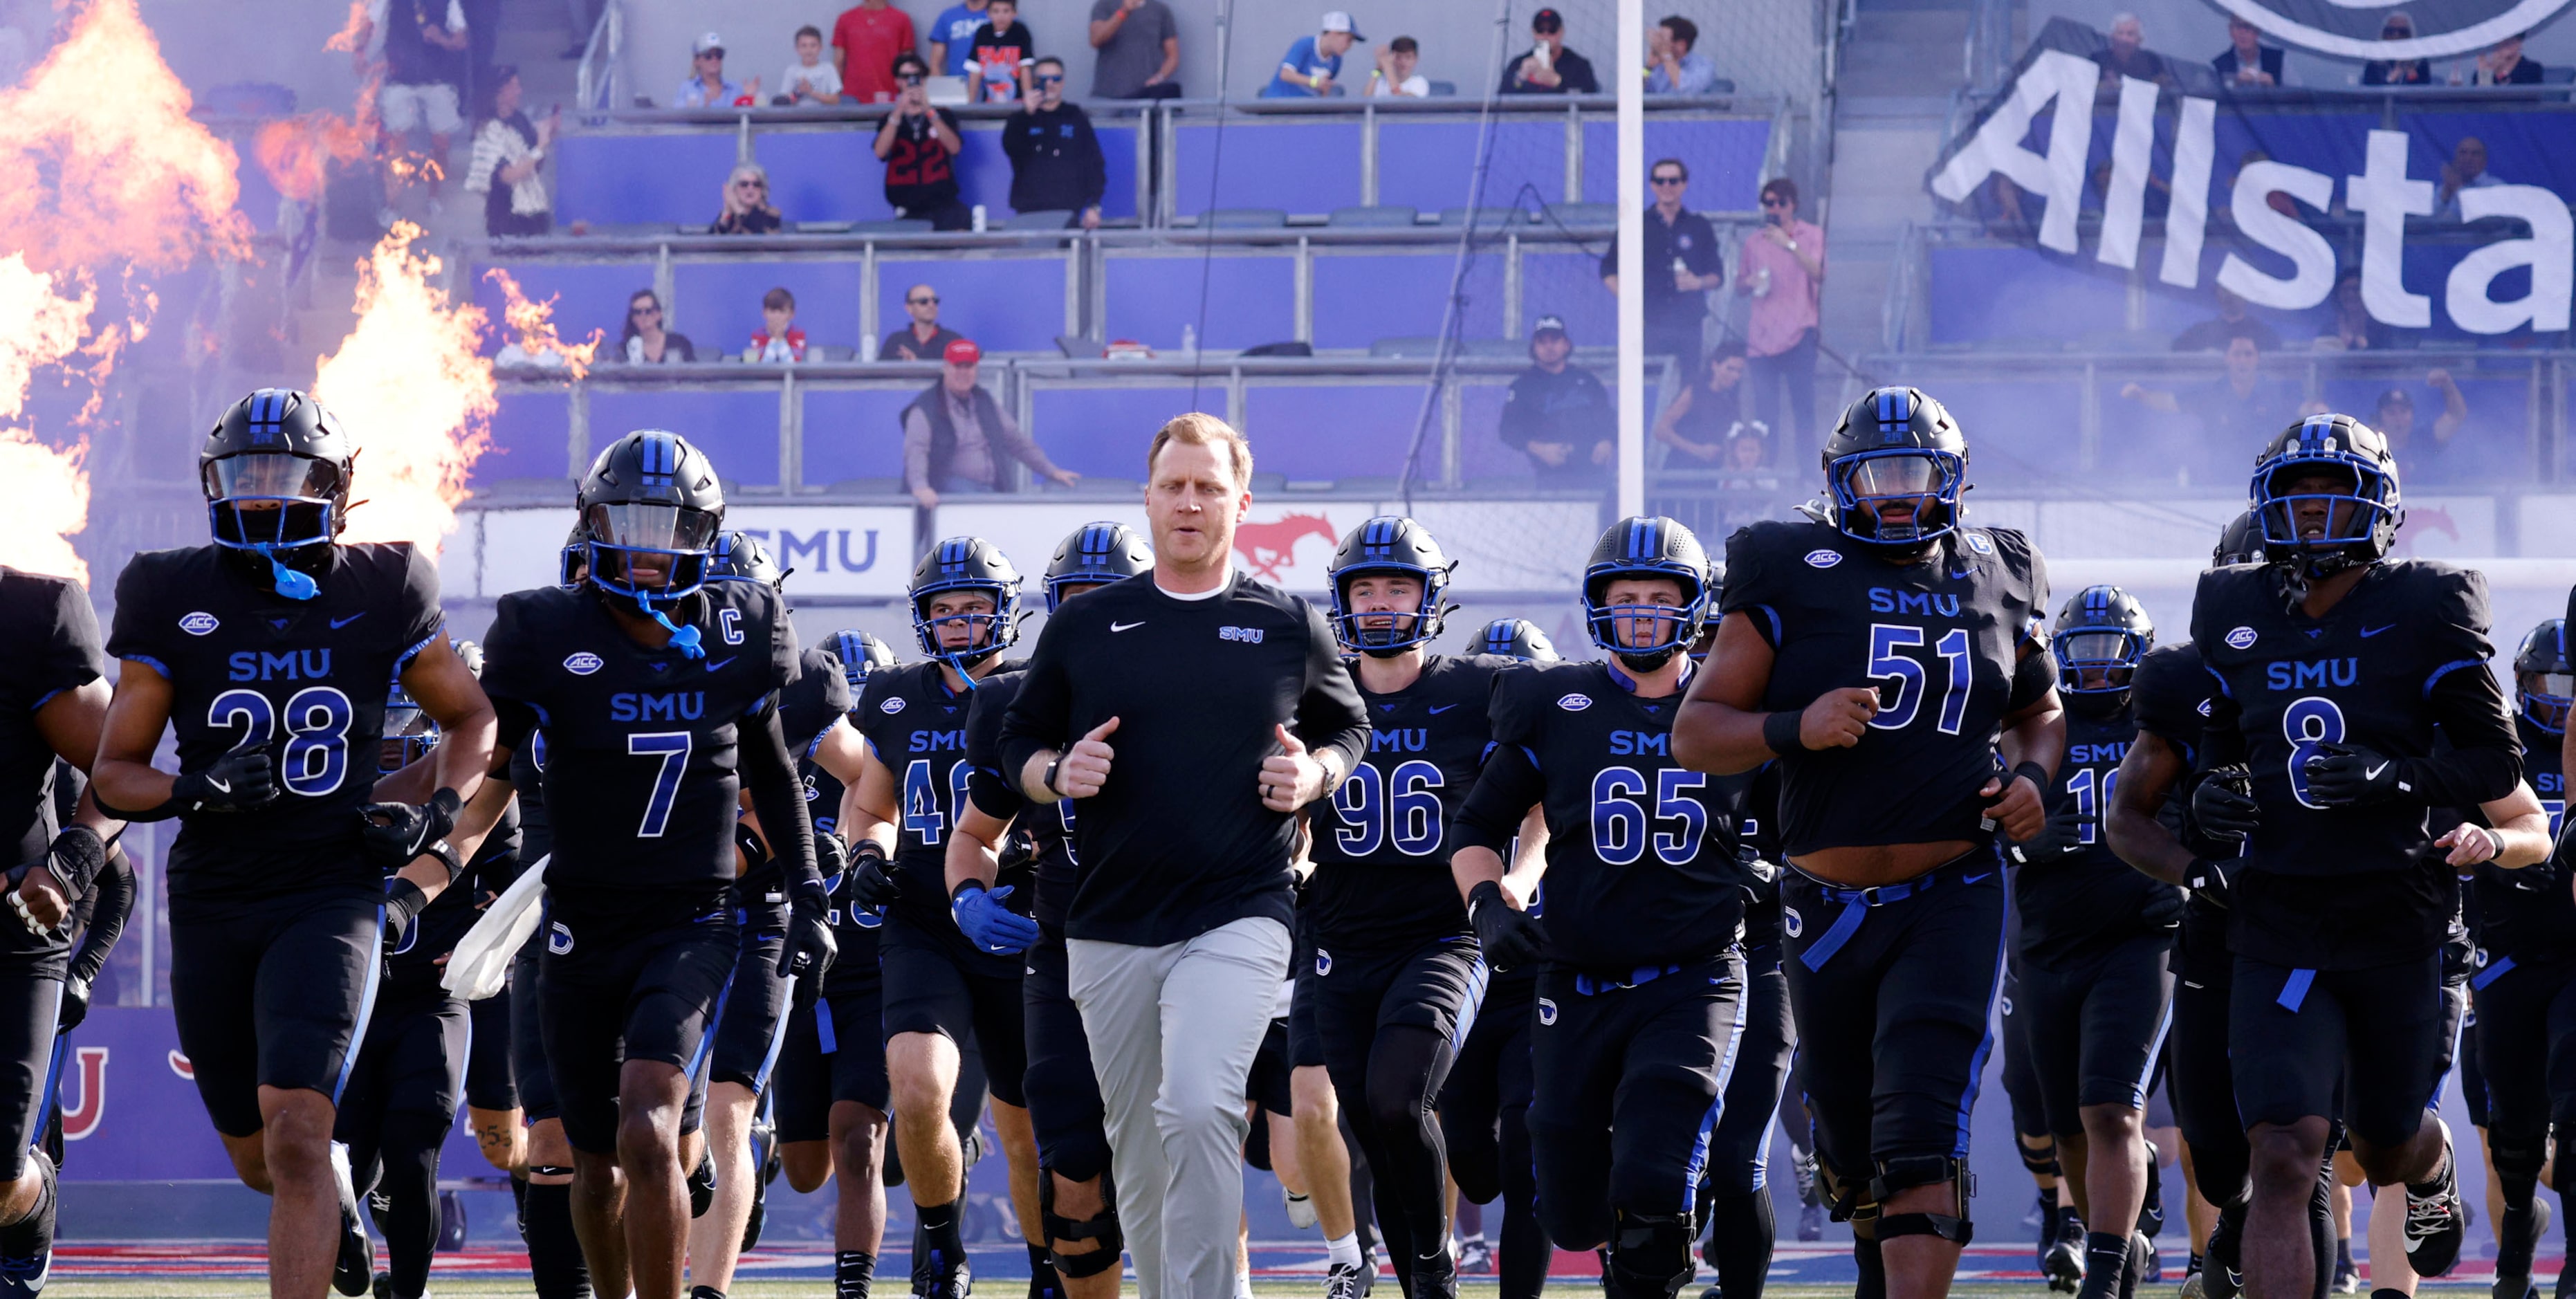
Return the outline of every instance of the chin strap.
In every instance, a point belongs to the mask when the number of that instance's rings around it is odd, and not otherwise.
[[[315,599],[319,592],[318,584],[310,575],[284,565],[273,556],[266,556],[271,564],[275,592],[286,598],[301,601]]]

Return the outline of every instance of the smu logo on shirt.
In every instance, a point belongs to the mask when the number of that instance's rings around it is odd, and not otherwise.
[[[2344,658],[2297,662],[2274,662],[2267,665],[2266,685],[2274,691],[2300,690],[2330,686],[2351,687],[2358,681],[2358,658]]]
[[[2239,626],[2226,634],[2225,643],[2233,648],[2241,650],[2251,647],[2257,641],[2257,632],[2249,626]]]
[[[1265,629],[1230,626],[1220,626],[1219,631],[1220,640],[1252,644],[1263,643]]]
[[[563,667],[572,674],[585,676],[597,672],[603,665],[603,661],[598,655],[588,652],[578,652],[566,658],[563,662]]]
[[[228,679],[236,682],[318,680],[326,678],[331,674],[331,649],[291,651],[279,653],[243,651],[228,655]]]
[[[1423,752],[1427,745],[1427,728],[1406,728],[1389,731],[1372,729],[1370,752]]]
[[[196,611],[183,616],[178,622],[178,626],[184,631],[195,636],[202,636],[212,633],[220,626],[219,619],[213,614],[202,611]]]
[[[963,729],[948,730],[915,731],[910,735],[909,752],[920,753],[964,750],[966,733]]]
[[[1809,551],[1803,558],[1805,563],[1819,569],[1828,569],[1842,562],[1843,556],[1837,551],[1825,547]]]
[[[2115,764],[2122,761],[2129,746],[2128,742],[2119,742],[2096,744],[2076,744],[2067,746],[2065,762],[2078,765],[2100,765]]]
[[[1615,730],[1610,733],[1610,752],[1615,755],[1643,755],[1668,756],[1668,735],[1626,730]]]
[[[649,693],[619,692],[611,695],[611,716],[614,721],[659,721],[698,720],[703,717],[705,696],[703,691]]]
[[[1961,609],[1960,596],[1895,591],[1887,588],[1870,588],[1868,595],[1872,612],[1913,614],[1928,616],[1958,617]]]

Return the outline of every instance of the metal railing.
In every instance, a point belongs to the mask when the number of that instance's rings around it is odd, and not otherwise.
[[[576,72],[576,110],[586,114],[616,109],[623,80],[623,59],[624,27],[623,0],[602,0],[602,10],[586,40]]]

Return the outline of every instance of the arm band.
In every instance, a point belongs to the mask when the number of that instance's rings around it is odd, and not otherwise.
[[[74,825],[65,828],[55,838],[50,850],[50,869],[65,889],[68,897],[75,901],[87,895],[106,863],[107,848],[100,836],[88,826]]]
[[[2014,774],[2031,781],[2038,792],[2045,797],[2053,778],[2051,773],[2037,761],[2026,760],[2013,767]]]
[[[1808,751],[1801,738],[1802,712],[1784,710],[1768,713],[1763,719],[1761,730],[1765,746],[1778,755]]]

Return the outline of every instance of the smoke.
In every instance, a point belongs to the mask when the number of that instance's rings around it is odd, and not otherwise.
[[[469,497],[465,479],[489,443],[488,422],[497,405],[491,364],[479,354],[486,313],[470,303],[453,304],[430,280],[442,272],[440,259],[413,251],[419,228],[400,222],[359,266],[356,326],[333,354],[321,360],[314,395],[338,414],[360,448],[347,542],[405,540],[434,549],[455,526],[454,509]]]

